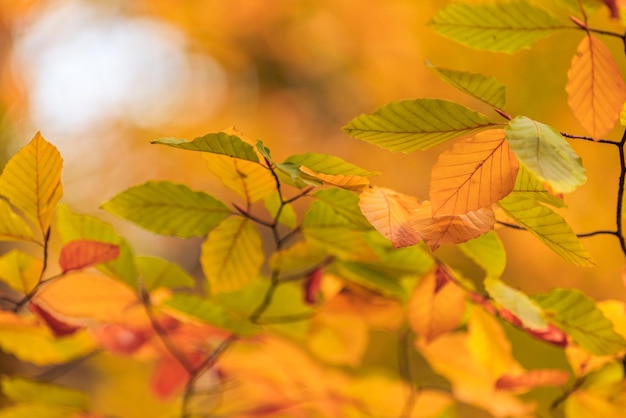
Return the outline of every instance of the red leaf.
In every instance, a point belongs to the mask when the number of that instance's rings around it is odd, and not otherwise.
[[[55,337],[61,337],[71,335],[81,329],[81,327],[69,324],[57,318],[37,304],[30,302],[29,305],[29,310],[45,323],[51,331]]]
[[[322,277],[322,268],[318,267],[307,275],[306,280],[304,284],[304,291],[305,303],[310,305],[314,305],[317,303],[320,292],[320,289]]]
[[[612,18],[619,19],[620,15],[619,8],[616,0],[603,0],[604,4],[606,5],[610,12],[610,17]]]
[[[567,335],[561,330],[551,324],[542,329],[531,329],[523,326],[522,322],[519,318],[509,311],[503,308],[498,311],[499,316],[504,320],[515,326],[524,330],[525,332],[534,337],[559,347],[563,347],[567,346]]]
[[[92,265],[114,260],[119,256],[119,246],[114,244],[106,243],[90,240],[76,240],[68,243],[62,248],[59,260],[60,266],[64,273],[73,270],[79,270]]]
[[[104,324],[93,331],[94,336],[99,343],[107,350],[113,354],[120,355],[128,355],[132,354],[142,346],[148,339],[148,333],[143,330],[137,330],[126,326],[114,324]]]
[[[534,388],[546,386],[563,386],[569,379],[569,373],[562,370],[539,369],[541,370],[532,370],[518,376],[511,376],[506,374],[500,377],[496,382],[496,389],[521,390],[528,390]]]
[[[160,359],[155,368],[151,380],[151,387],[154,393],[162,399],[166,399],[182,388],[186,383],[189,378],[189,373],[178,360],[171,355],[166,355]],[[186,355],[188,363],[195,367],[203,361],[202,353],[196,352]]]

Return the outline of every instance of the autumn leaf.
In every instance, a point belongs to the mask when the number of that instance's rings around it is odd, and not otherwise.
[[[81,327],[66,322],[58,318],[50,312],[44,309],[36,303],[31,302],[28,306],[29,310],[44,322],[48,327],[55,337],[61,337],[73,334],[78,331]]]
[[[0,241],[33,241],[35,240],[32,232],[27,223],[13,211],[9,203],[5,199],[0,199]]]
[[[75,240],[69,242],[62,247],[59,259],[59,265],[64,273],[73,270],[80,270],[95,264],[107,262],[115,259],[119,256],[120,248],[118,245],[91,240]]]
[[[56,147],[45,140],[38,132],[31,141],[9,160],[0,177],[0,195],[4,196],[30,220],[45,234],[56,205],[64,193],[61,181],[61,176],[63,161]]]
[[[496,388],[498,389],[517,390],[526,391],[534,388],[546,386],[562,386],[566,384],[570,377],[569,373],[561,370],[547,369],[542,369],[540,370],[532,370],[519,375],[503,374],[496,382]]]
[[[365,189],[369,186],[369,180],[365,177],[350,175],[341,175],[339,174],[335,175],[316,172],[304,166],[300,166],[300,171],[319,180],[322,185],[330,185],[353,191],[361,191]]]
[[[162,138],[150,142],[153,144],[159,144],[182,149],[222,155],[253,162],[259,163],[259,159],[253,146],[246,142],[236,135],[231,135],[226,132],[220,132],[216,133],[210,133],[202,137],[198,137],[191,141],[173,138]]]
[[[31,255],[16,249],[14,249],[0,256],[0,280],[13,289],[26,295],[33,290],[39,281],[43,265],[41,260]]]
[[[530,298],[522,292],[507,285],[499,279],[491,278],[487,278],[484,283],[485,287],[490,296],[501,306],[513,314],[520,322],[523,326],[534,330],[547,328],[548,324],[545,319],[542,309]]]
[[[568,95],[568,103],[574,114],[583,127],[596,141],[612,129],[620,114],[621,108],[626,98],[626,85],[620,70],[607,46],[599,39],[588,34],[579,45],[568,72],[568,81],[566,87]]]
[[[504,130],[496,129],[479,133],[472,137],[457,142],[448,150],[441,153],[432,171],[430,187],[430,196],[434,216],[453,215],[459,215],[482,208],[487,207],[503,198],[512,190],[515,183],[519,165],[514,153],[510,151]]]
[[[483,235],[465,242],[458,245],[458,248],[467,256],[479,265],[486,272],[489,277],[500,277],[504,272],[506,265],[506,253],[503,245],[497,234],[493,230]]]

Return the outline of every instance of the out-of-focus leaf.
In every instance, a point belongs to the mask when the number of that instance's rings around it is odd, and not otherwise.
[[[600,355],[613,355],[626,349],[626,340],[614,331],[613,325],[596,305],[594,301],[576,289],[555,289],[547,294],[533,297],[543,309],[548,320],[564,331],[578,344],[593,354]]]
[[[487,76],[477,73],[473,73],[437,67],[429,63],[428,66],[432,69],[446,82],[456,88],[482,101],[499,109],[503,108],[506,102],[506,86],[495,78]]]
[[[274,252],[271,257],[269,263],[272,270],[277,270],[283,272],[303,271],[310,268],[323,261],[327,256],[327,252],[320,246],[309,241],[300,241],[290,247]]]
[[[5,254],[0,257],[0,280],[13,289],[24,294],[28,294],[37,284],[40,278],[43,265],[42,261],[37,258],[30,255],[19,250],[14,249]]]
[[[9,160],[0,177],[0,195],[4,196],[44,233],[48,227],[55,208],[63,193],[63,188],[61,182],[61,177],[63,161],[57,148],[45,140],[38,131],[31,141]]]
[[[142,280],[142,284],[145,290],[150,291],[163,287],[168,288],[188,287],[193,287],[195,283],[193,278],[177,264],[159,258],[144,256],[137,256],[135,262]]]
[[[322,311],[312,319],[307,338],[307,346],[316,357],[329,364],[336,365],[345,365],[353,367],[359,366],[368,346],[368,326],[355,312],[339,314]]]
[[[432,269],[434,265],[434,260],[432,256],[425,247],[419,246],[414,246],[399,248],[393,248],[389,241],[375,231],[373,231],[365,237],[378,256],[378,260],[371,260],[375,265],[383,269],[396,277],[409,276],[422,276]]]
[[[28,309],[40,319],[45,324],[55,337],[62,337],[72,335],[84,327],[68,323],[53,314],[36,303],[32,302],[28,302]]]
[[[290,204],[286,203],[282,204],[282,210],[280,199],[278,193],[274,193],[265,197],[264,201],[265,207],[268,211],[274,220],[278,214],[280,208],[280,214],[277,221],[291,229],[295,228],[297,224],[297,216],[293,208]]]
[[[494,231],[491,231],[479,237],[458,245],[458,248],[480,266],[486,272],[488,276],[497,278],[502,276],[506,266],[506,254],[502,243]]]
[[[488,4],[475,4],[453,3],[439,10],[429,23],[435,31],[458,42],[477,49],[499,52],[512,53],[524,48],[529,48],[537,41],[555,31],[565,27],[554,16],[543,9],[525,1],[512,1],[512,2]]]
[[[252,221],[242,217],[233,217],[225,220],[211,231],[202,245],[200,261],[209,286],[210,293],[231,292],[239,289],[258,274],[264,258],[260,234]]]
[[[306,226],[302,228],[302,232],[306,239],[322,248],[329,254],[343,260],[376,260],[377,256],[363,235],[362,231],[357,231],[341,226],[320,226],[314,225],[312,226]]]
[[[518,171],[519,164],[505,139],[505,133],[501,128],[478,133],[472,137],[459,141],[446,151],[440,154],[432,170],[430,189],[430,195],[433,212],[435,216],[464,214],[490,205],[505,197],[513,189]]]
[[[541,369],[539,370],[532,370],[519,375],[512,376],[514,375],[505,374],[496,381],[496,389],[515,390],[519,390],[526,391],[535,388],[547,386],[562,386],[566,384],[570,377],[569,373],[562,370],[548,369]]]
[[[31,418],[35,417],[40,418],[83,418],[80,409],[69,407],[59,406],[47,404],[33,403],[19,403],[3,408],[0,412],[0,418]]]
[[[500,205],[506,212],[510,216],[518,222],[555,252],[569,262],[578,266],[585,267],[595,266],[595,262],[592,256],[583,246],[580,241],[571,228],[562,217],[551,209],[542,205],[535,200],[516,196],[508,196],[499,202]]]
[[[624,102],[622,109],[620,113],[620,125],[622,126],[626,126],[626,102]]]
[[[259,159],[255,151],[253,146],[245,142],[237,136],[222,132],[210,133],[202,137],[198,137],[191,141],[173,138],[161,138],[150,143],[155,144],[160,144],[187,150],[200,151],[208,153],[218,154],[259,163]]]
[[[373,114],[357,116],[342,129],[349,135],[394,152],[409,153],[418,150],[424,150],[454,138],[468,134],[495,124],[490,119],[459,104],[445,100],[435,99],[418,99],[393,102],[379,108]]]
[[[518,116],[509,122],[508,126],[505,128],[506,138],[510,145],[511,150],[515,153],[521,163],[540,179],[548,183],[555,192],[567,193],[586,182],[586,174],[581,159],[562,136],[553,128],[524,116]]]
[[[38,382],[19,377],[12,377],[4,376],[1,382],[1,389],[4,396],[13,401],[18,402],[29,402],[40,403],[84,409],[88,408],[89,400],[86,394],[77,390],[55,385]]]
[[[371,230],[372,227],[359,208],[359,197],[355,194],[346,190],[334,189],[321,190],[314,193],[316,200],[311,204],[310,208],[305,215],[303,226],[308,227],[316,226],[335,227],[339,226],[357,230]]]
[[[522,165],[520,165],[516,181],[511,196],[517,198],[521,197],[533,199],[539,202],[545,203],[558,208],[567,207],[564,201],[558,197],[546,191],[543,182],[537,178],[534,174]]]
[[[599,139],[613,128],[626,98],[626,85],[620,70],[607,46],[599,39],[588,34],[581,42],[572,60],[568,75],[566,90],[568,94],[568,103],[577,119],[583,127],[595,139]]]
[[[64,273],[73,270],[80,270],[93,265],[115,260],[119,256],[120,248],[118,245],[91,240],[75,240],[69,242],[62,247],[59,259],[59,264]]]
[[[32,231],[26,222],[14,212],[6,200],[0,198],[0,241],[35,241]]]
[[[443,275],[434,270],[432,273],[422,277],[413,290],[408,303],[408,320],[413,331],[428,343],[440,336],[455,329],[460,323],[466,311],[465,292],[455,284],[448,280]]]
[[[382,270],[371,264],[359,262],[343,261],[333,263],[329,270],[342,278],[377,292],[402,300],[406,299],[406,292],[397,279],[392,276],[385,274]]]
[[[574,11],[580,11],[581,3],[585,9],[586,13],[592,13],[596,11],[602,4],[602,0],[559,0],[559,2],[565,5],[569,8]]]
[[[118,194],[103,204],[102,208],[115,215],[128,220],[154,233],[185,238],[196,236],[204,236],[213,228],[232,213],[226,205],[212,196],[200,191],[193,191],[185,185],[172,183],[168,181],[149,181],[144,184],[132,187]]]
[[[522,292],[507,285],[499,279],[488,277],[485,281],[485,288],[491,297],[500,305],[516,316],[521,322],[523,326],[534,330],[547,328],[548,324],[544,317],[544,314],[535,301]]]
[[[184,294],[176,294],[164,302],[164,306],[168,307],[174,310],[174,315],[183,314],[200,321],[229,331],[239,335],[252,335],[258,331],[258,327],[243,319],[238,319],[225,310],[222,306],[216,304],[206,299],[194,295]]]
[[[138,272],[134,263],[134,256],[131,248],[127,241],[117,234],[111,225],[89,215],[81,215],[72,213],[65,205],[59,205],[57,212],[57,228],[63,242],[65,243],[76,240],[92,240],[100,242],[113,244],[119,246],[119,256],[114,260],[98,265],[96,268],[109,276],[123,281],[134,289],[136,289]]]

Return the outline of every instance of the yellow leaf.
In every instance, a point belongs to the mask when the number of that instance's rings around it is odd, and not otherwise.
[[[63,161],[57,149],[43,138],[39,132],[31,141],[8,161],[0,178],[0,195],[4,196],[16,207],[23,212],[26,217],[39,227],[44,235],[49,225],[52,214],[56,205],[63,193],[61,178],[62,167]]]
[[[568,102],[574,114],[585,130],[589,132],[594,139],[598,139],[611,130],[619,116],[626,97],[626,86],[622,75],[608,47],[600,40],[588,34],[581,42],[575,55],[572,60],[568,75],[568,80],[566,88],[568,95]]]
[[[446,278],[443,282],[437,278],[438,272],[434,271],[421,279],[412,291],[408,306],[408,319],[412,329],[426,342],[430,342],[440,336],[456,328],[463,317],[466,307],[464,291]]]
[[[322,311],[312,319],[307,340],[308,346],[312,353],[320,359],[332,365],[346,365],[355,367],[359,365],[367,347],[368,337],[368,326],[357,314],[346,312],[342,313]]]
[[[611,402],[606,395],[590,390],[577,390],[566,399],[565,406],[565,413],[568,418],[608,417],[621,417],[624,413],[624,405],[620,405],[616,403]]]
[[[451,215],[458,215],[477,210],[483,207],[487,207],[506,196],[513,188],[519,167],[519,162],[509,147],[504,130],[500,129],[495,129],[479,133],[472,137],[459,141],[448,150],[439,155],[437,162],[433,168],[431,177],[430,194],[434,216]]]
[[[0,280],[4,282],[13,289],[25,294],[29,293],[38,283],[41,273],[43,265],[42,261],[26,253],[16,250],[12,250],[0,257]]]
[[[14,212],[8,203],[4,200],[0,198],[0,240],[5,241],[18,241],[22,240],[27,241],[34,241],[33,233],[25,221]]]
[[[325,185],[330,185],[353,191],[364,191],[369,185],[369,180],[365,177],[354,175],[347,175],[318,173],[304,166],[300,166],[300,171],[316,178],[321,181]]]
[[[232,217],[223,221],[211,231],[202,245],[200,261],[205,275],[210,286],[210,292],[214,293],[235,291],[241,288],[250,280],[256,276],[263,262],[264,258],[261,239],[258,231],[252,221],[242,217]]]

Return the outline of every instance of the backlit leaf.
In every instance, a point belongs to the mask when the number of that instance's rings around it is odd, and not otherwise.
[[[589,267],[596,264],[591,255],[583,246],[579,239],[564,219],[558,214],[551,209],[538,203],[535,200],[516,196],[508,196],[498,203],[512,219],[513,218],[550,248],[570,263],[583,267]]]
[[[144,256],[140,256],[135,259],[136,266],[142,279],[143,288],[148,291],[163,287],[167,288],[192,287],[195,285],[195,280],[177,264],[159,258]]]
[[[544,310],[548,320],[564,331],[578,344],[592,354],[601,355],[611,355],[626,350],[626,340],[614,331],[613,325],[596,305],[594,301],[576,289],[555,289],[547,294],[533,297]]]
[[[174,310],[174,315],[181,313],[200,321],[232,332],[239,335],[251,335],[257,332],[258,328],[251,323],[243,319],[239,319],[227,312],[223,307],[203,298],[194,295],[184,294],[176,294],[164,302],[164,306],[168,307]]]
[[[307,342],[307,347],[316,357],[329,364],[336,365],[346,365],[354,367],[359,366],[368,346],[368,326],[356,313],[330,313],[323,310],[311,320]]]
[[[472,133],[495,124],[490,119],[459,104],[445,100],[425,99],[407,100],[393,102],[379,108],[373,114],[357,116],[342,129],[349,135],[394,152],[409,153],[418,150],[424,150],[454,138]]]
[[[569,193],[586,181],[586,174],[580,158],[558,131],[549,126],[533,120],[524,116],[518,116],[509,122],[506,128],[506,138],[511,148],[521,163],[540,179],[548,183],[555,192]]]
[[[291,204],[285,203],[281,204],[280,199],[278,193],[274,193],[265,197],[264,201],[265,207],[268,211],[274,220],[278,214],[280,208],[280,214],[277,219],[278,223],[282,224],[286,226],[291,229],[295,228],[297,224],[297,216]]]
[[[526,391],[535,388],[547,386],[562,386],[566,384],[570,377],[569,373],[562,370],[548,369],[542,369],[538,370],[532,370],[519,375],[515,375],[505,374],[498,379],[496,383],[496,389],[517,390]]]
[[[112,226],[90,215],[81,215],[72,213],[66,206],[60,205],[57,211],[57,228],[63,242],[65,243],[76,240],[94,240],[100,242],[113,244],[119,246],[119,256],[114,260],[98,265],[96,268],[111,277],[121,279],[135,290],[137,285],[137,271],[134,261],[134,256],[131,248],[127,242],[115,232]]]
[[[383,269],[377,269],[376,266],[365,262],[341,261],[331,264],[330,271],[342,278],[360,285],[364,287],[383,294],[389,296],[402,300],[406,298],[406,291],[401,285],[398,279],[385,273]]]
[[[568,103],[577,119],[583,127],[595,139],[599,139],[612,129],[619,116],[621,108],[626,98],[626,85],[620,70],[607,46],[599,39],[589,34],[583,38],[579,45],[568,72],[568,81],[566,87],[568,95]]]
[[[620,113],[620,125],[622,126],[626,126],[626,102],[623,103],[622,109]]]
[[[273,253],[269,261],[270,266],[272,270],[277,270],[283,272],[303,271],[310,268],[323,261],[327,256],[326,251],[320,246],[309,241],[300,241],[289,247],[282,249]]]
[[[1,383],[1,389],[4,396],[13,401],[18,402],[37,402],[54,405],[79,408],[85,410],[88,406],[89,400],[86,394],[77,390],[55,385],[33,381],[19,377],[13,377],[3,376]]]
[[[365,177],[350,175],[335,175],[320,173],[311,170],[306,167],[300,167],[300,171],[317,179],[321,182],[321,185],[327,185],[334,186],[353,191],[361,191],[365,189],[369,186],[369,180]]]
[[[202,245],[200,261],[206,278],[209,284],[210,293],[231,292],[239,289],[256,276],[264,260],[264,255],[260,235],[253,222],[244,217],[233,217],[225,220],[212,230]]]
[[[259,163],[259,159],[253,146],[245,142],[237,136],[222,132],[210,133],[202,137],[198,137],[191,141],[173,138],[161,138],[150,143],[154,144],[160,144],[182,149],[218,154]]]
[[[506,254],[502,243],[494,231],[491,231],[479,237],[457,245],[460,250],[475,262],[491,277],[501,277],[506,267]]]
[[[512,2],[489,4],[475,4],[453,3],[439,10],[428,25],[441,34],[463,44],[477,49],[501,52],[512,53],[524,48],[529,48],[537,41],[555,31],[564,27],[558,20],[545,10],[531,4],[526,1],[512,1]]]
[[[495,129],[479,133],[472,137],[457,142],[449,149],[440,154],[432,171],[430,187],[430,196],[434,216],[449,215],[458,215],[489,206],[506,196],[513,188],[518,170],[519,164],[515,156],[510,150],[503,130]]]
[[[537,178],[534,174],[522,165],[520,165],[518,173],[514,187],[510,197],[521,198],[528,198],[533,199],[539,202],[545,203],[558,208],[567,207],[564,201],[560,198],[550,193],[546,190],[542,181]]]
[[[33,139],[8,161],[0,177],[0,195],[5,197],[29,219],[45,233],[50,223],[51,218],[56,205],[62,196],[63,192],[61,181],[61,176],[63,161],[57,149],[43,138],[38,132]]]
[[[559,0],[559,2],[567,6],[574,11],[580,11],[581,3],[585,9],[586,13],[592,13],[596,11],[602,4],[602,0]]]
[[[434,270],[432,273],[422,277],[413,290],[408,303],[408,319],[412,330],[426,342],[430,342],[441,335],[451,331],[459,325],[466,311],[465,292],[455,284],[448,280],[442,282],[437,279],[437,274]]]
[[[201,191],[193,191],[185,185],[172,183],[168,181],[149,181],[141,185],[135,186],[118,194],[103,204],[102,208],[115,215],[131,221],[144,228],[157,234],[170,235],[185,238],[196,236],[204,236],[213,228],[232,213],[230,209],[219,200]]]
[[[305,154],[292,155],[285,160],[285,163],[289,163],[299,167],[303,166],[315,172],[332,175],[356,176],[363,177],[369,177],[381,174],[377,172],[370,172],[355,165],[347,162],[340,158],[329,154],[313,153],[303,153]]]
[[[545,329],[548,325],[544,317],[544,313],[535,301],[522,292],[507,285],[498,278],[488,278],[484,281],[485,288],[491,297],[501,306],[516,316],[521,322],[523,326],[534,330],[541,329]]]
[[[495,78],[486,76],[482,74],[460,71],[437,67],[429,63],[429,67],[433,69],[444,81],[456,88],[496,108],[501,109],[504,107],[506,100],[506,86]]]
[[[30,228],[26,222],[12,210],[11,206],[4,199],[0,199],[0,241],[34,241],[34,237]]]
[[[0,258],[0,280],[13,289],[24,294],[28,294],[37,284],[40,278],[43,265],[42,261],[35,257],[16,249],[14,249],[4,254]]]
[[[329,254],[344,260],[376,260],[377,256],[365,238],[362,232],[341,226],[320,226],[306,226],[302,228],[302,232],[306,239],[314,243],[322,248]]]
[[[303,226],[340,226],[352,229],[363,230],[371,230],[371,225],[361,212],[359,208],[359,197],[355,194],[346,190],[334,189],[318,190],[313,194],[316,198],[305,215]]]
[[[75,240],[69,242],[62,247],[59,259],[59,264],[63,272],[74,270],[79,270],[94,265],[114,260],[119,256],[120,248],[118,245],[91,240]]]

